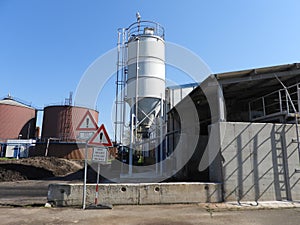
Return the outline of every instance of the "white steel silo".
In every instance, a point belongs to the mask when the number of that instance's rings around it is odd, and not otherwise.
[[[129,119],[130,141],[128,146],[130,150],[129,157],[129,173],[131,173],[132,157],[133,151],[137,151],[142,152],[146,148],[153,150],[153,147],[147,147],[151,141],[157,142],[155,149],[155,161],[158,162],[158,157],[162,162],[162,144],[164,137],[163,125],[166,117],[165,114],[165,52],[164,29],[160,24],[150,21],[141,21],[137,12],[137,21],[126,28],[119,29],[118,36],[118,50],[116,104],[115,127],[115,142],[123,145],[124,127],[127,127],[125,120]],[[126,111],[126,103],[130,106],[129,116]],[[157,154],[159,148],[160,154]]]
[[[135,121],[136,129],[137,133],[142,133],[144,137],[147,136],[147,132],[155,117],[160,116],[160,111],[163,110],[163,103],[165,99],[165,54],[164,31],[163,27],[154,22],[148,21],[139,21],[129,26],[127,33],[127,60],[126,64],[128,69],[126,82],[127,90],[127,97],[126,101],[131,105],[132,114],[136,117]]]

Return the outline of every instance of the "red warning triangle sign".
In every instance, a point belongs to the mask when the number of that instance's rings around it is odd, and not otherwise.
[[[95,134],[92,137],[88,143],[90,145],[104,146],[109,147],[113,146],[111,141],[103,124],[102,124]]]
[[[93,119],[95,118],[91,115],[90,111],[87,111],[78,125],[76,129],[78,131],[94,131],[98,129],[98,127],[97,122]]]

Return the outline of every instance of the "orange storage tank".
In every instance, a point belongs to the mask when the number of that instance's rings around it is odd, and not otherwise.
[[[16,139],[20,138],[24,139],[35,138],[36,121],[37,111],[36,109],[32,107],[15,100],[11,97],[7,97],[0,101],[0,139],[4,140],[9,139]]]
[[[99,112],[95,110],[87,108],[74,106],[62,105],[58,105],[54,106],[49,106],[44,108],[43,122],[42,129],[42,140],[45,140],[49,138],[56,138],[60,140],[71,142],[76,140],[78,133],[74,131],[80,124],[87,113],[91,116],[95,123],[98,123]]]

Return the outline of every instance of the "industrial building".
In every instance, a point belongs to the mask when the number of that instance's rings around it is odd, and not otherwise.
[[[172,203],[195,202],[235,201],[239,203],[246,201],[269,201],[298,201],[300,197],[300,189],[299,134],[298,130],[300,98],[300,63],[291,64],[223,73],[213,74],[208,77],[199,85],[193,84],[167,88],[166,98],[173,105],[167,113],[168,117],[167,123],[168,127],[165,139],[168,147],[164,150],[166,155],[163,173],[177,171],[177,173],[170,173],[172,181],[194,181],[190,183],[172,183],[166,182],[160,183],[118,184],[109,186],[109,190],[104,193],[114,193],[105,195],[102,199],[117,204],[150,204]],[[61,202],[73,203],[75,198],[81,205],[81,198],[78,193],[79,186],[66,186],[58,185],[51,189],[53,196],[59,196],[62,188],[72,190],[68,196],[64,195]],[[139,171],[133,170],[131,177],[135,178],[134,182],[142,180],[135,175],[141,175]],[[193,185],[199,185],[196,189],[192,189]],[[174,185],[174,189],[170,189],[169,185]],[[161,175],[154,170],[154,174]],[[107,190],[105,184],[102,189]],[[197,195],[203,196],[204,200]]]
[[[169,151],[179,145],[184,153],[186,146],[179,143],[180,138],[186,134],[192,138],[196,135],[190,131],[198,130],[198,144],[188,163],[176,176],[180,178],[187,178],[194,181],[205,181],[222,183],[223,200],[235,200],[239,201],[246,200],[291,200],[300,199],[300,172],[299,129],[300,91],[299,87],[300,77],[300,63],[291,64],[223,73],[212,75],[205,80],[169,112],[169,130],[175,133],[168,137]],[[184,121],[188,126],[181,123],[180,112],[188,112],[186,105],[190,100],[195,104],[197,111],[197,118]]]

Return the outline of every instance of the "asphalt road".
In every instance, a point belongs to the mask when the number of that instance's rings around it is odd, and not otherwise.
[[[0,185],[0,198],[13,198],[22,196],[35,197],[42,197],[46,195],[47,197],[47,191],[48,185],[46,184],[37,183],[34,185],[26,185],[26,183],[21,184],[19,183],[10,185],[6,183],[4,185]]]
[[[49,181],[45,180],[46,181],[40,180],[27,180],[29,181],[6,182],[0,182],[0,205],[12,205],[16,206],[33,205],[44,205],[47,201],[48,185],[51,183],[58,183],[58,181],[52,181],[54,180]]]

